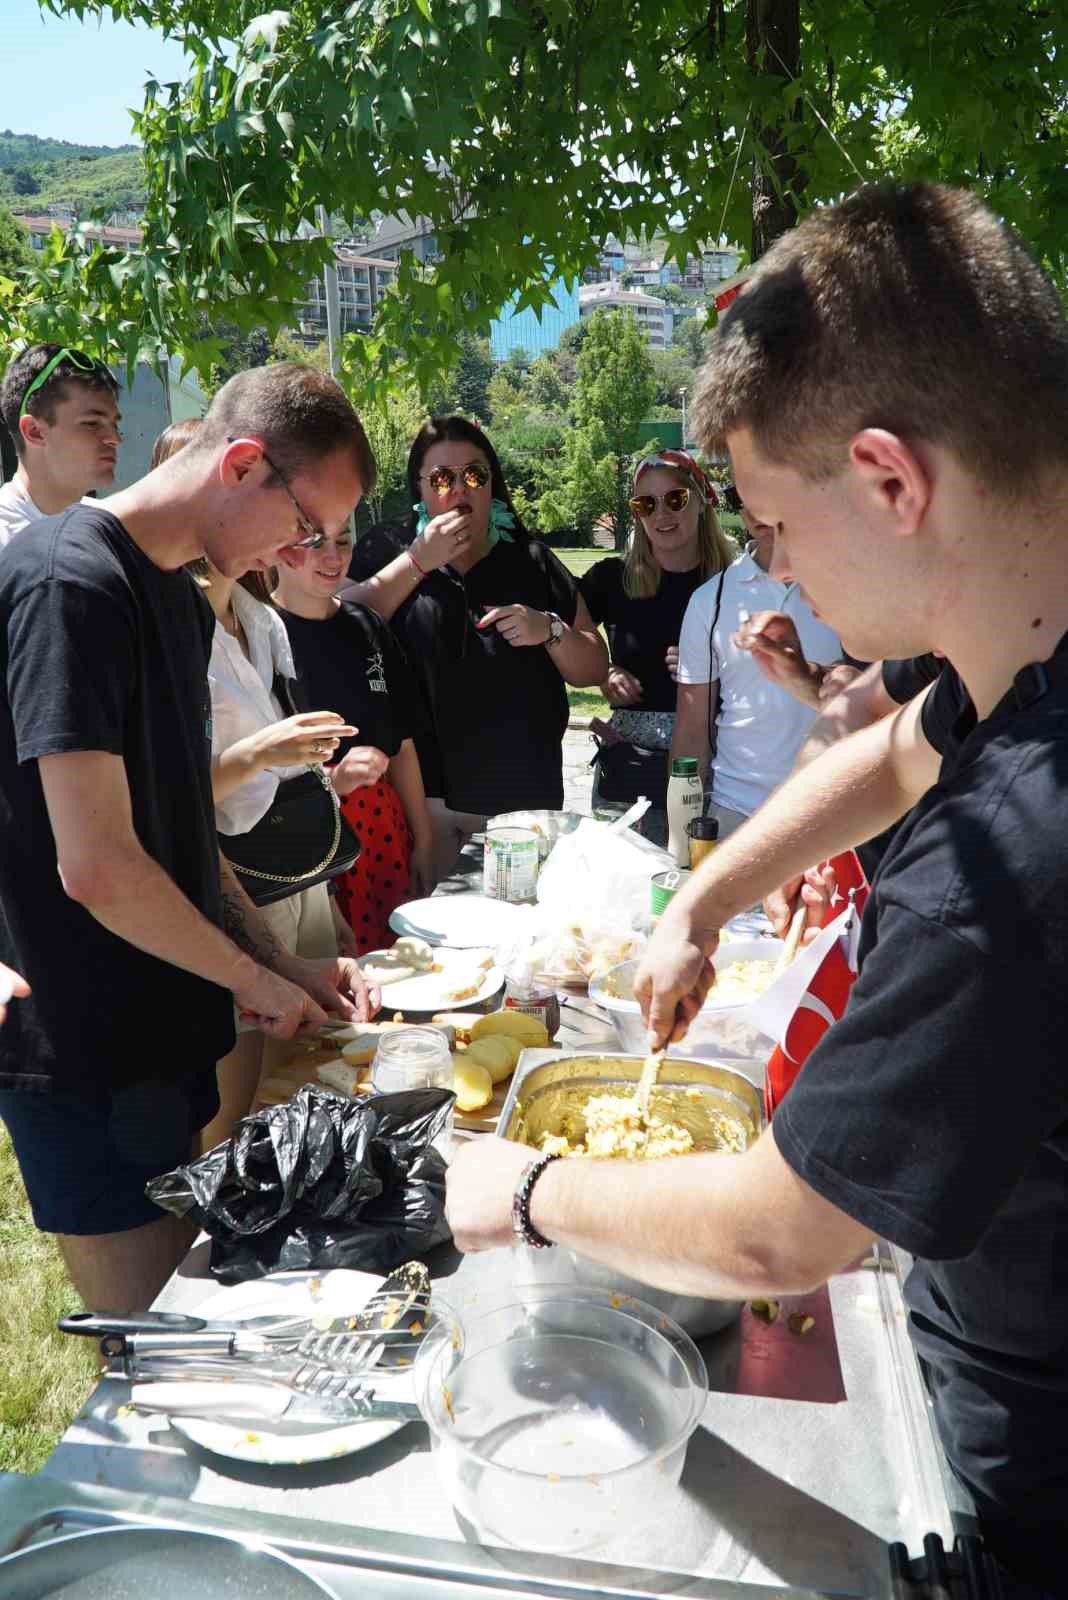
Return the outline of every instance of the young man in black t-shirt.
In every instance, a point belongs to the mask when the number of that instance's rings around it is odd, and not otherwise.
[[[817,1046],[764,1136],[742,1157],[698,1156],[648,1164],[555,1162],[520,1189],[518,1225],[677,1292],[732,1298],[809,1289],[849,1265],[881,1234],[916,1258],[905,1293],[945,1452],[976,1504],[985,1536],[1020,1592],[1063,1595],[1068,1564],[1068,984],[1068,860],[1063,849],[1068,733],[1068,324],[1060,297],[1016,237],[970,195],[931,185],[865,190],[817,213],[772,247],[717,328],[694,412],[703,445],[727,444],[744,501],[777,531],[773,576],[796,581],[857,657],[874,660],[940,651],[953,663],[923,695],[839,743],[786,783],[746,825],[717,849],[663,916],[635,980],[654,1044],[682,1036],[713,981],[710,961],[723,921],[795,874],[903,818],[870,896],[862,928],[859,974],[845,1014]],[[500,1140],[492,1152],[460,1153],[449,1172],[449,1219],[461,1248],[483,1248],[512,1238],[512,1199],[531,1152]]]
[[[187,1225],[159,1213],[143,1196],[147,1179],[188,1158],[194,1136],[216,1110],[215,1063],[233,1046],[233,1007],[282,1038],[333,1013],[363,1018],[371,1000],[353,962],[304,963],[282,952],[218,853],[210,776],[211,714],[206,675],[214,619],[183,565],[202,554],[231,576],[286,556],[287,548],[343,526],[375,470],[360,422],[337,384],[303,367],[282,365],[239,374],[219,392],[193,444],[105,506],[79,505],[30,527],[0,557],[0,958],[25,975],[33,991],[10,1010],[0,1037],[0,1113],[11,1134],[39,1228],[56,1234],[75,1285],[90,1308],[125,1310],[147,1306],[191,1240]]]

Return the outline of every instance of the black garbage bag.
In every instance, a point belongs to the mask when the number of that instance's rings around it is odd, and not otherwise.
[[[431,1143],[444,1129],[454,1096],[450,1090],[428,1088],[350,1099],[308,1084],[284,1104],[269,1107],[239,1122],[234,1136],[196,1160],[149,1182],[145,1194],[164,1210],[191,1219],[212,1238],[210,1273],[225,1283],[256,1279],[278,1271],[343,1267],[382,1274],[451,1238],[445,1218],[445,1162]]]

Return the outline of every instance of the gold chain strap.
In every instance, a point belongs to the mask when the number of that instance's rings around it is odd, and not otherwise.
[[[334,812],[334,834],[332,843],[327,854],[319,863],[296,875],[286,875],[274,874],[258,870],[251,867],[234,865],[238,873],[261,880],[283,884],[296,884],[323,871],[333,859],[337,851],[341,835],[341,814],[339,800],[330,780],[324,772],[321,766],[316,765],[309,768],[317,776],[331,798]]]

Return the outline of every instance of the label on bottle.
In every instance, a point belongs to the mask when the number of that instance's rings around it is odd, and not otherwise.
[[[542,1022],[551,1038],[555,1037],[560,1025],[560,1008],[558,999],[554,992],[520,990],[508,982],[506,986],[503,1007],[533,1016]]]

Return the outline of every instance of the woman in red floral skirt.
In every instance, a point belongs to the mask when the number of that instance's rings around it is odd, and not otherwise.
[[[359,733],[339,746],[330,774],[347,820],[361,840],[361,854],[351,871],[334,880],[340,909],[354,932],[360,954],[390,946],[395,938],[387,919],[404,900],[430,893],[434,886],[432,834],[421,772],[412,736],[417,718],[417,690],[402,651],[388,624],[367,607],[335,598],[351,558],[351,541],[347,531],[317,548],[287,551],[272,595],[290,639],[301,695],[336,709]]]

